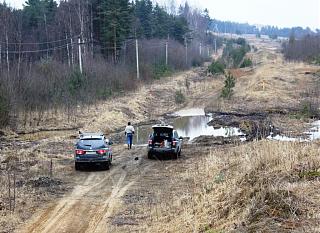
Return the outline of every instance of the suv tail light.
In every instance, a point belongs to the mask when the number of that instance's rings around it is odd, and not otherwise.
[[[79,149],[78,149],[74,152],[78,155],[83,155],[87,153],[83,150]]]
[[[151,145],[152,145],[152,140],[148,140],[148,144]]]
[[[107,150],[103,149],[101,149],[96,152],[101,155],[108,153],[107,152]]]
[[[176,147],[177,143],[177,141],[172,141],[172,147]]]

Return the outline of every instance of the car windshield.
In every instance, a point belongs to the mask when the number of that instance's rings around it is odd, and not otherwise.
[[[103,139],[99,138],[91,138],[89,139],[82,139],[77,143],[77,147],[83,149],[98,149],[103,148],[105,147],[105,143]]]

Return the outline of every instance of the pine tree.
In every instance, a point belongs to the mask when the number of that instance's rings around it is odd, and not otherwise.
[[[156,5],[153,13],[154,17],[154,21],[155,25],[154,30],[153,37],[158,38],[166,38],[169,33],[169,31],[170,17],[166,11],[157,4]]]
[[[153,33],[154,29],[154,25],[153,8],[152,2],[149,0],[143,0],[139,1],[136,1],[135,10],[135,17],[137,18],[139,26],[137,29],[137,36],[142,37],[144,37],[148,39],[152,38]]]
[[[127,38],[130,30],[130,11],[131,11],[128,0],[102,0],[98,7],[98,17],[99,17],[101,41],[108,49],[113,51],[114,61],[117,62],[117,52],[120,47],[121,43]]]

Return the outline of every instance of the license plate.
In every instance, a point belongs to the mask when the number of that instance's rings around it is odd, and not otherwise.
[[[87,151],[86,154],[88,155],[92,155],[97,153],[94,151]]]

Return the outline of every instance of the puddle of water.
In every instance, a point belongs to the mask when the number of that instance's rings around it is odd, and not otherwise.
[[[288,137],[283,135],[279,135],[273,136],[269,135],[267,138],[267,139],[272,140],[287,142],[301,141],[301,138]]]
[[[203,108],[191,108],[189,109],[185,109],[178,111],[172,114],[175,116],[184,117],[204,116],[205,116],[205,112]]]
[[[315,140],[320,139],[320,122],[319,120],[314,122],[311,125],[313,126],[308,133],[307,131],[306,134],[310,135],[309,136],[310,141],[311,140]]]
[[[243,133],[238,128],[234,128],[230,127],[226,128],[222,127],[217,129],[211,126],[208,126],[207,123],[212,120],[212,117],[208,116],[200,115],[196,116],[185,116],[175,119],[173,124],[179,135],[183,137],[187,137],[191,140],[192,140],[197,137],[202,136],[216,136],[216,137],[220,136],[224,137],[239,136],[243,136]]]
[[[183,137],[187,137],[191,140],[197,137],[202,136],[216,136],[216,137],[220,136],[224,137],[239,136],[244,136],[244,135],[239,128],[228,127],[226,128],[222,127],[217,129],[211,126],[207,126],[208,122],[212,120],[212,118],[209,113],[209,115],[205,115],[204,109],[200,108],[194,108],[190,109],[187,109],[176,112],[171,115],[175,116],[179,116],[177,118],[173,119],[171,123],[177,131],[179,135]],[[149,137],[149,135],[152,131],[152,125],[147,125],[145,126],[141,126],[136,129],[136,134],[134,138],[134,144],[145,144]],[[241,140],[244,141],[246,137],[242,137]]]
[[[311,141],[315,140],[320,139],[320,120],[312,123],[311,122],[311,126],[314,126],[308,131],[303,133],[307,136],[305,137],[289,137],[282,135],[277,135],[273,137],[271,135],[266,138],[270,140],[284,141],[291,142],[295,141],[304,142]]]

